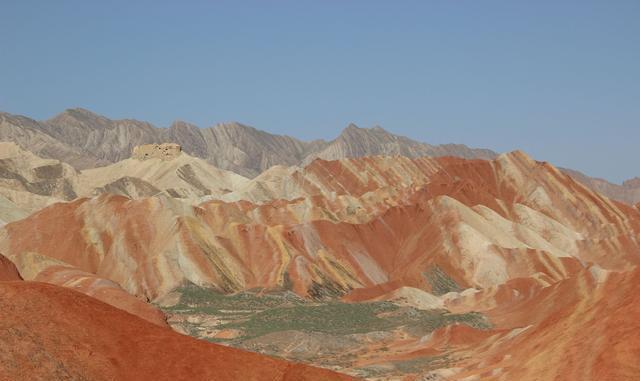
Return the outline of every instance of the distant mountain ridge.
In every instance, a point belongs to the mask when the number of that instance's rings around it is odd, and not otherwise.
[[[13,141],[23,148],[45,158],[51,158],[66,162],[79,169],[91,168],[117,162],[130,157],[133,148],[138,145],[154,143],[179,143],[186,153],[206,160],[218,168],[230,170],[247,177],[254,177],[274,165],[302,165],[316,158],[331,159],[377,155],[399,155],[411,157],[428,156],[457,156],[465,158],[476,158],[491,159],[497,156],[496,152],[484,149],[475,149],[462,145],[430,145],[392,134],[379,127],[368,129],[350,125],[333,141],[316,140],[308,142],[284,135],[275,135],[238,123],[224,123],[203,129],[185,122],[177,121],[167,128],[158,128],[147,122],[130,119],[112,120],[83,109],[68,109],[49,120],[38,121],[22,116],[0,113],[0,140]]]
[[[253,379],[322,380],[341,377],[329,371],[290,364],[244,352],[234,352],[232,347],[322,366],[367,379],[535,380],[542,379],[636,379],[640,357],[640,240],[640,207],[616,202],[589,188],[607,183],[575,172],[571,177],[548,162],[536,161],[520,150],[502,154],[491,160],[465,159],[494,153],[455,145],[433,146],[391,134],[379,128],[364,129],[349,125],[334,141],[303,142],[232,124],[203,129],[179,121],[166,131],[135,120],[113,121],[77,110],[44,122],[3,114],[0,120],[0,135],[7,138],[0,146],[0,281],[0,306],[0,341],[17,350],[0,355],[0,379],[20,379],[23,364],[38,365],[27,373],[32,378],[69,378],[55,369],[78,369],[78,378],[171,379],[210,374],[217,379]],[[251,179],[221,168],[221,164],[249,172],[268,168]],[[52,155],[95,165],[79,170]],[[179,143],[135,145],[155,138]],[[171,334],[166,325],[181,333],[204,340],[187,342],[187,336]],[[154,345],[164,348],[140,360]],[[619,187],[633,188],[640,180],[630,180]],[[226,347],[217,347],[205,341],[218,341]],[[37,361],[43,352],[51,361]],[[444,152],[452,157],[429,157]],[[293,165],[270,165],[285,160]],[[256,366],[246,366],[252,355]]]
[[[335,140],[302,141],[289,136],[272,134],[236,122],[218,124],[212,127],[202,128],[183,121],[177,121],[167,128],[156,127],[147,122],[131,119],[113,120],[81,108],[67,110],[48,120],[37,121],[27,117],[0,112],[0,141],[13,141],[22,148],[44,158],[57,159],[81,170],[112,164],[129,158],[135,146],[154,143],[177,143],[189,155],[203,159],[218,168],[231,171],[251,179],[273,166],[304,166],[317,158],[332,160],[370,156],[405,156],[410,158],[452,156],[470,159],[496,159],[497,153],[488,149],[472,148],[459,144],[431,145],[390,133],[380,127],[361,128],[351,123]],[[560,168],[566,173],[585,185],[613,199],[634,205],[640,201],[640,179],[630,179],[622,185],[614,184],[602,179],[593,178],[575,170]]]
[[[561,167],[560,170],[582,183],[593,190],[603,194],[612,199],[618,200],[632,205],[640,202],[640,178],[638,177],[624,181],[622,185],[611,183],[603,179],[590,177],[578,171]]]

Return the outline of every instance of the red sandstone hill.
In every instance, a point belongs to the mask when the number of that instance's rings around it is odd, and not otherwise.
[[[627,272],[598,274],[592,270],[584,270],[572,277],[547,287],[537,287],[525,280],[514,282],[507,286],[508,292],[484,292],[474,301],[467,301],[463,309],[479,309],[486,308],[485,312],[494,324],[493,330],[480,331],[464,326],[451,326],[436,331],[428,340],[421,343],[420,350],[436,355],[443,353],[453,353],[463,360],[456,364],[457,370],[447,380],[480,380],[487,381],[510,380],[530,380],[561,381],[568,380],[597,381],[602,380],[635,381],[640,373],[640,268]],[[487,308],[487,297],[497,302],[494,306]],[[411,359],[416,353],[405,355]]]
[[[596,194],[547,163],[537,162],[518,151],[490,161],[451,158],[421,159],[378,157],[332,161],[317,160],[306,167],[292,171],[277,171],[253,180],[246,189],[229,195],[240,199],[236,202],[213,200],[194,206],[164,196],[133,200],[112,194],[51,206],[23,220],[0,228],[0,251],[17,264],[23,278],[72,287],[93,296],[96,284],[153,300],[188,282],[229,292],[258,288],[288,288],[307,297],[342,296],[349,301],[401,299],[410,304],[428,292],[445,294],[422,299],[456,313],[481,312],[490,319],[493,329],[480,331],[461,326],[449,326],[421,338],[402,336],[380,355],[364,355],[354,360],[355,365],[379,364],[381,355],[388,360],[412,360],[442,354],[457,361],[444,371],[449,379],[496,380],[583,380],[610,379],[632,380],[640,372],[637,330],[640,247],[640,210]],[[292,196],[260,203],[241,200],[245,195],[270,198],[274,195]],[[453,290],[438,290],[431,277],[456,285]],[[103,297],[103,301],[125,309],[126,305]]]
[[[288,286],[301,295],[343,294],[355,289],[406,286],[431,289],[423,273],[438,266],[463,288],[484,288],[502,284],[512,279],[542,274],[553,282],[570,276],[576,263],[583,267],[592,262],[608,270],[626,270],[640,263],[638,236],[640,229],[640,211],[608,199],[585,188],[547,163],[536,162],[519,151],[489,161],[442,158],[435,159],[375,158],[354,159],[331,162],[318,160],[286,181],[305,187],[312,196],[287,201],[277,200],[264,204],[212,201],[194,207],[169,198],[157,197],[135,200],[109,195],[51,206],[23,220],[6,225],[0,231],[0,250],[15,262],[27,252],[34,252],[112,281],[134,295],[154,299],[187,282],[216,287],[226,292],[258,287],[275,288]]]
[[[191,380],[302,381],[349,380],[353,378],[326,370],[267,357],[194,339],[155,325],[109,305],[69,289],[37,282],[14,281],[0,283],[0,380],[30,380]]]

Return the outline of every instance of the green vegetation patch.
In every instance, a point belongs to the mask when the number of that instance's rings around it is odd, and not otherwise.
[[[437,265],[434,265],[425,272],[424,275],[426,278],[432,289],[432,293],[436,295],[443,295],[449,292],[458,292],[462,291],[462,288],[443,270]]]
[[[323,333],[337,335],[356,334],[380,331],[390,331],[401,327],[416,335],[423,335],[441,327],[453,324],[463,324],[479,329],[487,329],[491,327],[486,318],[479,313],[452,314],[445,310],[421,310],[410,307],[402,307],[386,301],[359,303],[346,303],[338,301],[311,301],[303,299],[288,291],[261,293],[247,291],[229,295],[225,295],[210,288],[203,288],[193,285],[188,285],[176,290],[182,294],[179,303],[164,310],[173,314],[192,315],[201,314],[215,316],[222,320],[216,329],[239,329],[242,333],[241,340],[259,337],[270,333],[294,330],[298,331]]]
[[[422,335],[444,326],[454,324],[465,324],[475,328],[484,329],[490,328],[488,321],[480,313],[452,314],[442,310],[423,311],[408,307],[399,307],[389,302],[355,303],[330,302],[325,304],[301,305],[290,307],[278,307],[253,314],[243,321],[227,324],[224,328],[237,328],[243,330],[246,338],[252,338],[275,332],[293,330],[342,335],[392,330],[401,327]]]
[[[203,313],[214,314],[223,311],[259,311],[284,306],[292,306],[307,303],[304,299],[289,291],[272,292],[260,294],[255,292],[247,291],[226,295],[212,288],[205,288],[190,284],[175,290],[181,294],[179,303],[174,306],[164,309],[172,312],[183,313]]]
[[[446,368],[452,366],[453,362],[446,353],[445,355],[426,357],[414,358],[414,359],[399,361],[393,363],[394,367],[403,374],[409,373],[413,373],[442,368]]]
[[[326,304],[300,305],[292,307],[279,307],[263,311],[250,316],[247,321],[229,324],[226,328],[238,328],[244,330],[246,338],[252,338],[274,332],[292,330],[340,334],[364,333],[373,331],[389,329],[391,325],[389,321],[377,316],[383,312],[391,311],[396,307],[389,303],[370,303],[352,304],[336,302],[331,302]]]

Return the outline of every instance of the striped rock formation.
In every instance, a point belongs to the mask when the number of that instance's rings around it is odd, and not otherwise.
[[[203,196],[219,197],[245,185],[249,180],[239,175],[213,167],[205,161],[180,152],[178,145],[152,145],[148,148],[140,147],[140,155],[150,154],[143,160],[130,158],[111,165],[78,171],[67,164],[51,159],[43,159],[9,142],[0,142],[0,224],[16,220],[56,202],[71,201],[81,197],[93,196],[105,193],[118,194],[133,198],[143,198],[163,193],[171,196],[196,202]],[[159,152],[154,151],[154,147],[158,147]]]
[[[89,285],[93,276],[144,300],[158,301],[182,285],[191,283],[229,293],[256,288],[287,289],[311,299],[341,299],[352,302],[383,300],[420,309],[444,308],[455,313],[480,312],[490,320],[492,329],[482,330],[453,324],[419,338],[391,332],[394,341],[384,346],[369,345],[350,366],[380,365],[385,361],[412,361],[446,355],[453,363],[425,373],[407,375],[407,379],[499,380],[632,379],[638,370],[640,340],[632,332],[637,326],[638,264],[640,260],[640,210],[595,193],[547,163],[535,161],[518,150],[490,161],[441,158],[372,157],[331,161],[315,160],[305,167],[274,168],[218,197],[206,196],[200,205],[166,195],[136,199],[110,194],[56,204],[0,229],[0,251],[17,265],[24,280],[42,280],[70,287],[80,278]],[[126,304],[103,298],[107,302],[126,310]],[[86,294],[99,294],[87,286]]]
[[[537,163],[519,151],[489,161],[442,158],[437,159],[373,158],[315,162],[281,182],[311,196],[290,200],[277,200],[265,203],[208,201],[196,207],[164,196],[137,200],[108,195],[56,205],[0,230],[0,249],[13,259],[28,251],[51,257],[114,281],[134,295],[155,299],[187,281],[229,292],[256,287],[290,287],[299,294],[309,296],[342,295],[354,290],[390,284],[430,289],[424,273],[437,266],[463,287],[491,287],[513,279],[541,273],[553,280],[565,279],[571,272],[566,262],[595,263],[606,269],[625,270],[638,264],[640,214],[637,209],[609,200],[585,188],[547,163]],[[53,237],[63,237],[51,245]]]

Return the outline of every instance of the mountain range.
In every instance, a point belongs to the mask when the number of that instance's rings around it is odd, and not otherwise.
[[[56,202],[0,228],[0,250],[25,283],[44,282],[61,291],[70,289],[105,303],[101,308],[117,308],[159,327],[225,345],[337,370],[359,378],[396,380],[533,379],[544,373],[544,380],[574,379],[595,380],[590,375],[602,375],[631,380],[637,372],[635,361],[640,341],[633,336],[618,346],[620,354],[608,354],[625,330],[637,327],[637,320],[618,325],[617,313],[633,314],[637,307],[636,281],[640,262],[640,210],[594,192],[550,164],[536,161],[521,151],[502,154],[491,160],[442,157],[371,156],[336,160],[317,159],[304,166],[273,167],[252,179],[209,166],[204,160],[179,152],[168,158],[130,158],[111,165],[76,172],[51,159],[34,159],[32,154],[10,145],[22,160],[23,177],[53,165],[60,177],[48,176],[53,196],[65,181],[76,196],[67,202]],[[118,183],[117,177],[139,180],[152,187],[154,194],[122,194],[134,188],[102,187],[100,183]],[[534,361],[528,356],[537,346],[570,352],[574,367],[557,362],[557,353]],[[581,348],[578,333],[597,329],[600,339]],[[199,166],[188,182],[180,176],[183,166]],[[121,333],[104,331],[101,341]],[[576,333],[562,336],[568,325]],[[598,361],[584,360],[587,355],[601,357]]]
[[[640,204],[633,206],[637,179],[618,186],[534,159],[520,150],[500,154],[458,145],[431,146],[375,128],[347,127],[336,140],[305,142],[232,123],[204,129],[178,121],[166,129],[133,120],[115,121],[75,108],[44,122],[7,114],[0,115],[0,274],[0,346],[12,350],[0,352],[0,379],[96,379],[344,380],[353,379],[419,381],[588,380],[636,380],[640,374]]]
[[[24,116],[0,113],[0,141],[13,141],[22,148],[45,158],[51,158],[67,163],[80,170],[110,164],[129,158],[135,146],[153,143],[177,143],[188,154],[205,160],[217,168],[229,170],[251,179],[274,165],[285,166],[306,165],[316,158],[331,160],[377,155],[414,157],[427,156],[437,157],[448,156],[467,158],[494,159],[498,154],[488,149],[471,148],[460,144],[432,145],[389,133],[380,127],[360,128],[351,123],[336,139],[330,141],[320,140],[305,142],[292,137],[272,134],[238,123],[226,123],[207,128],[200,128],[187,122],[177,121],[167,128],[158,128],[149,123],[132,119],[113,120],[80,108],[66,110],[50,119],[40,122]],[[572,169],[561,169],[587,186],[612,198],[631,204],[640,203],[640,181],[636,179],[628,180],[621,186],[602,179],[592,178]]]
[[[493,158],[496,154],[490,150],[476,149],[454,144],[434,146],[391,134],[379,127],[363,129],[351,124],[333,141],[320,140],[305,142],[291,137],[271,134],[237,123],[220,124],[209,128],[202,128],[178,120],[168,128],[158,128],[148,123],[131,119],[112,120],[83,109],[70,109],[48,120],[38,121],[22,116],[0,113],[0,140],[14,142],[24,149],[43,157],[56,159],[80,169],[90,168],[127,159],[135,146],[153,143],[175,143],[181,145],[184,151],[190,155],[204,159],[219,168],[233,171],[247,177],[254,177],[274,165],[304,165],[315,158],[334,159],[375,155],[401,155],[410,157],[427,156],[454,156],[470,158]]]

